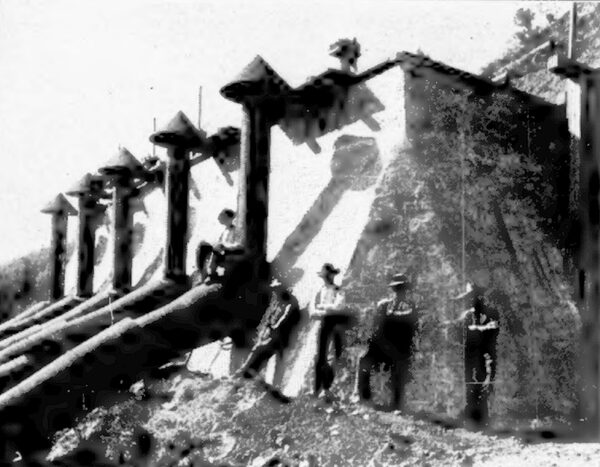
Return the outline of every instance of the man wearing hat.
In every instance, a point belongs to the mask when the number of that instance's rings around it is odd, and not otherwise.
[[[465,417],[476,425],[486,425],[489,416],[488,399],[492,391],[496,372],[496,344],[499,331],[499,316],[496,310],[486,305],[484,297],[485,290],[480,284],[467,282],[466,291],[453,298],[465,306],[470,306],[454,323],[461,323],[464,348],[465,370],[466,400]]]
[[[293,331],[300,322],[301,316],[299,304],[290,287],[286,287],[277,279],[273,279],[270,285],[271,293],[270,305],[264,314],[258,329],[256,341],[247,359],[237,372],[246,378],[250,378],[259,373],[273,355],[282,358],[284,351],[288,348]]]
[[[318,338],[318,350],[315,368],[315,382],[314,389],[316,397],[324,390],[326,398],[331,398],[330,390],[335,376],[334,368],[328,361],[329,348],[332,342],[334,346],[335,363],[338,362],[343,350],[344,340],[343,335],[350,321],[350,317],[346,309],[344,292],[334,283],[335,276],[339,274],[340,270],[336,268],[330,263],[325,263],[317,274],[323,279],[323,285],[317,293],[311,307],[311,318],[322,320]]]
[[[357,387],[358,395],[361,400],[367,401],[371,399],[370,375],[373,367],[383,364],[391,369],[392,393],[391,410],[398,410],[403,409],[406,384],[410,381],[410,367],[413,350],[413,342],[418,326],[418,318],[415,304],[407,297],[411,286],[405,274],[395,274],[389,285],[392,292],[390,297],[381,301],[377,304],[375,330],[370,342],[368,350],[359,361],[357,379]]]

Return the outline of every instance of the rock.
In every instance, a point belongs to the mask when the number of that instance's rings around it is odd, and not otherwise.
[[[134,396],[136,400],[141,400],[144,398],[146,391],[145,384],[143,380],[140,380],[135,383],[131,386],[129,390]]]
[[[279,435],[277,439],[277,444],[282,447],[292,446],[293,442],[292,438],[290,436],[286,435]]]

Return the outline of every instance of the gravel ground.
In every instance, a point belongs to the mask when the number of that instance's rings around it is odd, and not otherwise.
[[[194,376],[178,377],[172,380],[155,385],[141,397],[115,407],[94,411],[76,427],[59,435],[49,458],[62,461],[62,465],[81,465],[81,450],[94,446],[97,461],[88,465],[106,465],[107,461],[129,465],[268,466],[358,466],[373,467],[396,466],[600,466],[600,443],[582,443],[538,442],[530,445],[518,436],[484,434],[433,422],[422,417],[379,411],[372,408],[336,401],[331,404],[308,396],[302,396],[285,405],[266,393],[254,383]],[[162,391],[167,397],[159,397]]]

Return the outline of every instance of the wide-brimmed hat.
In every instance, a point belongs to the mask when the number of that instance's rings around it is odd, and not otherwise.
[[[409,285],[410,282],[405,274],[400,273],[394,275],[391,281],[388,285],[390,287],[396,287],[402,285]]]
[[[321,277],[323,277],[327,275],[336,275],[340,273],[340,270],[336,268],[330,263],[324,263],[321,269],[317,274]]]

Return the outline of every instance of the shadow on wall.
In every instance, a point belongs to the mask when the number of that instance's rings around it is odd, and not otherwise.
[[[280,123],[280,127],[296,146],[305,143],[315,153],[320,153],[321,149],[316,140],[319,137],[361,120],[373,131],[380,131],[380,124],[373,118],[373,114],[384,110],[385,106],[364,83],[346,88],[335,83],[336,74],[334,70],[329,77],[329,71],[311,80],[297,90],[302,96],[296,104],[292,103],[286,107],[286,114]]]
[[[154,259],[145,270],[139,280],[134,286],[136,288],[148,282],[155,274],[160,268],[163,264],[164,248],[160,248],[159,252]]]
[[[274,267],[278,274],[282,275],[291,269],[321,230],[326,220],[347,191],[363,191],[373,186],[382,170],[382,163],[378,147],[375,138],[346,135],[341,135],[334,144],[334,153],[330,164],[331,178],[314,203],[291,234],[286,239],[281,249],[273,260]]]

